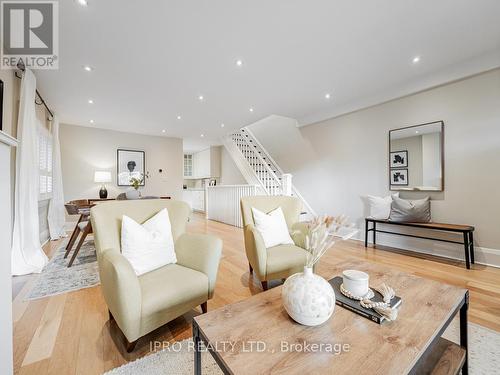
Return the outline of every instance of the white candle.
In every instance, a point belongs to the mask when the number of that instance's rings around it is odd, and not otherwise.
[[[368,293],[369,287],[369,275],[365,272],[354,270],[344,270],[343,273],[343,287],[353,295],[359,297],[363,297]]]

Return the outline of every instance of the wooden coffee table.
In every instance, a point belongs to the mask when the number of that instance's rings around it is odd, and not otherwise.
[[[462,370],[462,374],[468,374],[467,349],[467,325],[468,291],[463,289],[390,269],[376,264],[354,261],[346,261],[329,270],[331,274],[323,276],[329,279],[338,275],[345,269],[357,269],[369,273],[371,286],[384,282],[392,286],[403,300],[397,321],[378,324],[338,306],[329,320],[321,326],[313,327],[302,326],[289,318],[281,303],[281,287],[277,287],[244,300],[193,318],[193,336],[195,344],[195,374],[201,374],[201,362],[200,343],[204,342],[221,369],[226,374],[379,374],[455,374]],[[460,346],[440,337],[458,312],[460,316]]]

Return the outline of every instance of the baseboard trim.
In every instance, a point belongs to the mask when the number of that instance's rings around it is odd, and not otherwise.
[[[463,245],[454,245],[431,240],[414,239],[402,240],[390,235],[381,233],[377,233],[377,244],[399,249],[456,260],[465,261],[463,251]],[[477,246],[475,246],[475,263],[493,267],[500,268],[500,249],[495,249]],[[364,230],[360,230],[357,235],[352,238],[354,240],[364,242]],[[369,239],[369,244],[372,244],[371,240],[371,233]]]

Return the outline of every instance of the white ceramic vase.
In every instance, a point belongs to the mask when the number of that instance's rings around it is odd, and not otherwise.
[[[125,194],[127,199],[129,200],[133,200],[141,198],[140,197],[140,192],[134,188],[127,190]]]
[[[304,272],[295,274],[287,278],[282,289],[282,298],[285,309],[291,318],[301,324],[309,326],[314,326],[322,324],[330,318],[334,310],[335,304],[335,294],[331,285],[323,278],[313,273],[312,267],[304,267]]]

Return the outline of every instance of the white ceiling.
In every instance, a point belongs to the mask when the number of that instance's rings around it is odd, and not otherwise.
[[[237,1],[233,0],[161,1],[88,0],[88,7],[82,7],[75,0],[60,1],[60,55],[58,71],[38,71],[39,88],[64,123],[199,140],[204,133],[202,144],[213,142],[222,135],[272,114],[296,118],[300,124],[306,124],[395,98],[465,76],[500,66],[500,0],[392,0],[370,1],[320,0],[267,0]],[[421,56],[420,64],[411,64],[415,55]],[[81,68],[90,64],[95,70],[88,73]],[[236,67],[236,59],[242,59],[244,65]],[[325,93],[331,93],[331,100],[325,100]],[[198,95],[203,95],[206,100],[199,102]],[[91,97],[95,104],[87,104]],[[179,113],[183,120],[175,119]]]

